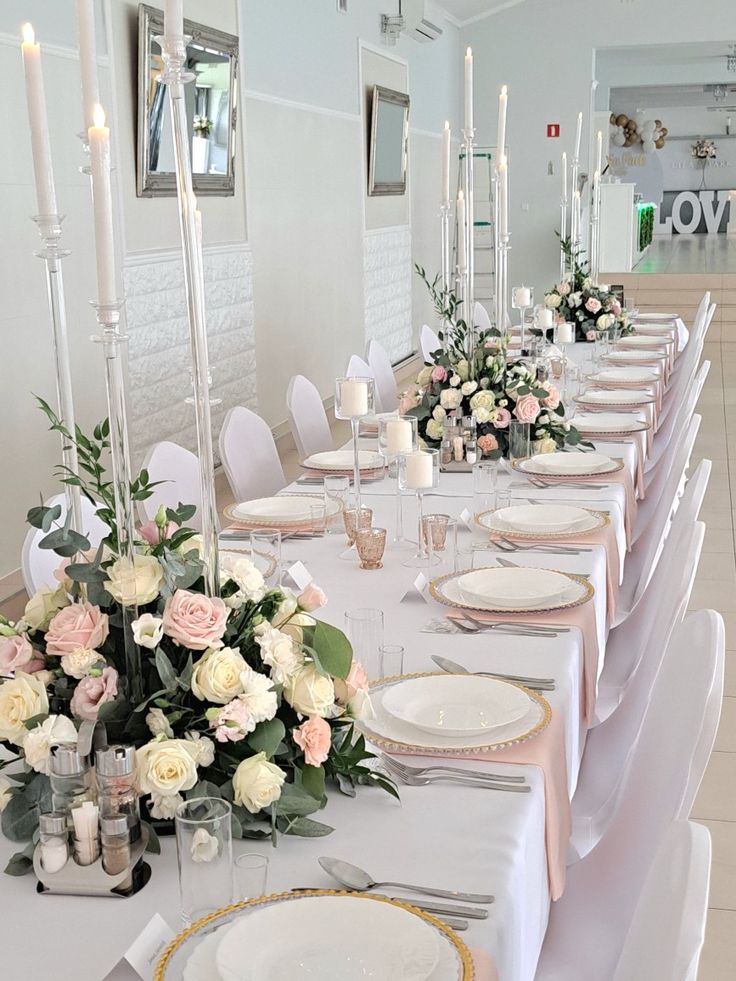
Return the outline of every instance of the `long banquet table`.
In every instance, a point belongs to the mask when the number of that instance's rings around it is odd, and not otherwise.
[[[460,761],[457,765],[524,773],[532,791],[527,794],[506,793],[446,784],[400,788],[401,803],[377,788],[359,788],[356,800],[331,791],[327,807],[317,816],[336,830],[328,837],[315,839],[281,838],[277,847],[248,840],[235,842],[236,852],[259,851],[270,856],[269,892],[307,886],[328,888],[336,886],[316,862],[321,854],[352,860],[380,877],[496,895],[487,920],[471,920],[463,939],[490,954],[503,981],[532,981],[545,932],[550,906],[545,841],[545,802],[542,770],[535,766]],[[556,691],[545,693],[555,714],[563,718],[569,794],[573,795],[585,742],[585,724],[581,717],[582,639],[577,628],[549,639],[518,636],[472,635],[423,632],[429,622],[442,616],[446,608],[417,594],[403,599],[418,571],[401,565],[407,553],[387,549],[382,571],[360,571],[354,553],[347,559],[337,557],[345,548],[344,534],[331,534],[319,539],[284,541],[283,568],[299,559],[327,594],[330,602],[318,615],[342,628],[346,609],[370,606],[385,611],[385,642],[405,646],[405,672],[436,670],[430,654],[443,654],[471,668],[556,678]],[[20,879],[0,875],[0,943],[7,978],[54,978],[58,981],[90,981],[104,977],[156,911],[176,929],[179,923],[174,839],[163,839],[161,856],[150,856],[153,878],[139,894],[125,901],[37,896],[32,874]],[[562,556],[520,551],[512,556],[514,562],[588,575],[595,588],[595,611],[603,668],[607,630],[604,548],[586,545],[582,553]],[[500,483],[512,486],[514,500],[563,500],[608,511],[624,556],[624,487],[613,483],[601,491],[554,487],[541,491],[504,472]],[[473,506],[472,477],[462,474],[443,474],[435,494],[425,496],[425,512],[443,512],[455,517]],[[363,502],[374,509],[374,525],[394,530],[395,482],[387,478],[363,487]],[[620,458],[633,476],[636,454],[633,440],[600,442],[599,451]],[[403,499],[406,534],[416,527],[415,501]],[[460,542],[482,533],[461,526]],[[8,857],[16,846],[1,838],[2,854]],[[284,492],[315,492],[296,483]],[[33,948],[33,972],[27,970],[27,954]],[[43,943],[36,942],[43,922]]]

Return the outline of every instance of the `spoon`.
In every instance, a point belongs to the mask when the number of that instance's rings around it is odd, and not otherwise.
[[[431,655],[432,659],[443,671],[453,674],[473,674],[486,677],[498,678],[504,680],[512,680],[530,687],[532,683],[537,686],[546,688],[550,690],[554,690],[555,681],[551,678],[534,678],[525,676],[487,672],[472,672],[466,667],[447,658],[437,655]]]
[[[387,886],[402,889],[420,894],[475,903],[488,904],[492,903],[495,898],[491,895],[483,894],[465,893],[457,891],[437,889],[389,881],[375,881],[368,873],[356,866],[338,859],[321,856],[318,860],[321,867],[330,875],[348,889],[359,891],[366,891],[374,888]]]

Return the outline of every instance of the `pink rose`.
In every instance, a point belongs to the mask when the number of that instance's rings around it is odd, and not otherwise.
[[[492,434],[485,434],[478,438],[477,443],[478,447],[482,452],[484,454],[489,454],[498,448],[498,441]]]
[[[331,744],[331,727],[323,718],[313,716],[308,718],[302,725],[292,731],[295,743],[303,750],[306,763],[311,766],[319,766],[327,760]]]
[[[547,384],[543,386],[548,391],[549,395],[541,400],[541,404],[546,408],[554,410],[560,405],[560,391],[553,385]]]
[[[438,365],[433,368],[431,375],[432,382],[436,382],[443,383],[447,378],[447,371],[442,365]]]
[[[586,336],[586,341],[591,342],[595,341],[596,335],[596,331],[594,330],[588,330],[586,333],[585,338]]]
[[[499,338],[491,337],[486,339],[484,346],[486,349],[497,350],[499,346]]]
[[[112,667],[105,667],[100,677],[87,676],[80,680],[71,699],[70,706],[72,712],[78,719],[96,721],[100,706],[115,699],[117,692],[118,672]]]
[[[353,660],[351,664],[350,671],[345,679],[334,679],[335,693],[337,702],[342,705],[345,705],[354,698],[358,691],[368,691],[369,683],[367,673],[360,662]]]
[[[562,296],[568,296],[571,290],[570,282],[562,282],[557,288],[557,292]]]
[[[102,613],[99,607],[86,601],[71,604],[58,612],[51,621],[45,637],[47,653],[60,656],[73,653],[79,648],[99,649],[107,638],[109,630],[107,614]]]
[[[177,528],[175,523],[169,522],[164,529],[160,529],[155,522],[151,520],[143,523],[139,529],[139,534],[149,545],[157,546],[160,542],[172,537]]]
[[[519,421],[531,423],[536,419],[540,411],[540,405],[539,401],[535,396],[528,394],[519,397],[516,403],[514,414]]]
[[[495,428],[499,429],[503,429],[507,428],[511,420],[511,415],[508,409],[504,408],[500,408],[496,410],[496,415],[494,423]]]
[[[591,313],[594,314],[598,313],[601,309],[601,302],[597,298],[593,297],[589,297],[585,304],[585,308]]]
[[[25,634],[9,636],[0,636],[0,674],[7,675],[22,667],[25,673],[32,673],[43,666],[43,662],[39,659],[35,662],[38,666],[33,666],[35,652],[30,642]]]
[[[298,603],[302,610],[306,612],[311,612],[326,605],[327,599],[325,593],[312,581],[298,597]]]
[[[616,317],[620,316],[622,308],[620,302],[617,300],[613,300],[611,304],[611,311]]]
[[[223,646],[222,639],[227,623],[228,610],[222,599],[210,597],[180,589],[167,599],[163,615],[163,627],[164,633],[179,643],[194,650],[205,650],[210,647],[218,648]]]

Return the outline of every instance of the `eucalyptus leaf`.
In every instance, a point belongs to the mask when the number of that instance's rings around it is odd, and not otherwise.
[[[321,809],[321,803],[303,789],[293,784],[284,784],[280,798],[272,806],[277,815],[289,817],[305,816]]]
[[[141,825],[147,829],[149,835],[145,851],[148,853],[157,855],[161,853],[161,847],[159,838],[154,828],[150,823],[141,820]]]
[[[312,646],[317,650],[322,667],[333,677],[343,679],[347,677],[352,663],[352,649],[349,641],[345,634],[337,628],[322,621],[317,621],[312,638]]]
[[[301,781],[302,787],[313,797],[320,801],[323,799],[325,791],[325,772],[323,766],[315,766],[305,765],[300,769]]]
[[[177,686],[177,678],[176,673],[170,660],[164,651],[161,647],[157,647],[155,654],[155,662],[157,671],[166,691],[172,692],[176,690]]]
[[[323,837],[332,833],[334,828],[324,823],[315,821],[307,817],[300,816],[289,822],[287,826],[283,828],[283,833],[303,837]]]
[[[268,758],[273,757],[286,733],[285,724],[276,716],[275,718],[258,724],[256,728],[247,738],[248,745],[257,753],[264,752]]]
[[[38,808],[35,802],[29,799],[26,792],[13,794],[2,812],[0,826],[5,837],[12,841],[19,842],[30,840],[38,824]]]

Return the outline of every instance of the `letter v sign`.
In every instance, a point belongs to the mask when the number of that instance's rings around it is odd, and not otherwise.
[[[728,198],[729,191],[702,191],[699,196],[708,234],[714,234],[718,232],[725,209]],[[714,211],[714,197],[717,192],[717,206]]]

